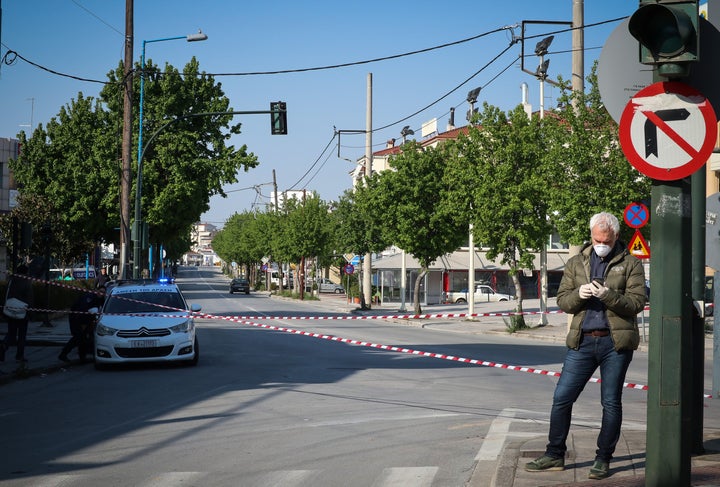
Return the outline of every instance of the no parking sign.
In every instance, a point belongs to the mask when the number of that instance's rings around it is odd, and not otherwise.
[[[627,225],[632,228],[640,228],[648,223],[650,214],[647,206],[641,203],[631,203],[624,209],[624,220]]]

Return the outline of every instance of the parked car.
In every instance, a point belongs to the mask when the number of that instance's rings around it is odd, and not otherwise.
[[[330,292],[334,293],[339,294],[345,293],[345,289],[342,285],[334,283],[330,279],[326,278],[322,278],[317,280],[317,288],[319,292]]]
[[[105,303],[100,313],[95,329],[95,367],[99,369],[112,364],[143,362],[167,362],[176,361],[196,366],[199,359],[199,347],[192,312],[201,311],[200,305],[194,304],[189,306],[177,285],[170,282],[132,281],[121,281],[107,291]]]
[[[244,278],[235,278],[231,280],[230,286],[229,293],[232,294],[236,292],[244,293],[246,294],[250,294],[250,284],[248,280]]]
[[[515,298],[507,294],[497,292],[488,285],[484,284],[479,284],[475,286],[474,301],[475,303],[482,302],[491,302],[508,301]],[[444,302],[449,303],[468,303],[468,290],[465,289],[457,292],[448,292],[444,293]]]

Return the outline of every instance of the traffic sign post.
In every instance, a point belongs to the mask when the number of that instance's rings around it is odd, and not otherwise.
[[[690,295],[692,267],[691,256],[691,189],[686,178],[693,175],[693,186],[697,186],[694,174],[706,163],[714,145],[716,121],[709,102],[696,89],[677,81],[689,81],[688,74],[696,68],[700,42],[697,3],[658,0],[652,4],[640,0],[638,9],[631,17],[628,24],[629,32],[639,41],[640,63],[653,65],[653,84],[635,95],[623,112],[620,123],[620,137],[623,150],[633,166],[652,179],[651,207],[653,255],[651,263],[651,281],[662,285],[652,287],[650,302],[650,334],[648,374],[646,485],[690,485],[690,452],[693,447],[693,428],[702,434],[702,389],[698,402],[695,377],[704,375],[703,368],[695,365],[692,356],[698,349],[703,356],[704,348],[693,347],[693,303]],[[671,81],[660,83],[662,77]],[[693,192],[705,189],[694,187]]]

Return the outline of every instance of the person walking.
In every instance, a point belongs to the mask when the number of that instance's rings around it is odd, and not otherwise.
[[[10,346],[16,345],[16,353],[15,358],[17,362],[23,363],[27,361],[24,355],[28,325],[28,316],[27,311],[22,312],[18,315],[10,316],[7,311],[5,312],[8,323],[8,332],[3,340],[0,344],[0,361],[4,361],[6,352]],[[15,298],[25,303],[26,307],[32,307],[33,294],[32,283],[26,276],[28,272],[28,266],[24,264],[20,264],[9,280],[6,298],[6,303],[11,299]]]
[[[86,290],[73,304],[68,318],[70,329],[72,336],[65,345],[59,354],[58,359],[67,363],[71,362],[68,355],[76,346],[81,364],[85,362],[87,353],[92,351],[93,333],[96,316],[93,312],[93,307],[97,310],[102,307],[104,298],[105,286],[101,286],[95,291]]]
[[[588,475],[589,479],[603,479],[609,475],[609,465],[619,439],[622,420],[622,392],[626,374],[634,352],[639,347],[639,333],[636,316],[644,307],[646,298],[644,269],[641,262],[618,240],[620,227],[618,219],[610,213],[600,212],[590,218],[591,243],[585,245],[579,254],[568,259],[560,284],[557,296],[557,306],[567,313],[573,315],[566,339],[567,352],[553,397],[547,446],[544,455],[526,464],[524,469],[529,472],[556,471],[564,469],[564,462],[567,449],[566,442],[570,429],[573,405],[596,370],[600,368],[602,416],[595,459]]]

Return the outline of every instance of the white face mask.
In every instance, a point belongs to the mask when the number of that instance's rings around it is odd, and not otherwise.
[[[611,247],[607,245],[603,244],[598,244],[593,246],[593,248],[595,252],[599,257],[603,258],[607,256],[610,253]]]

